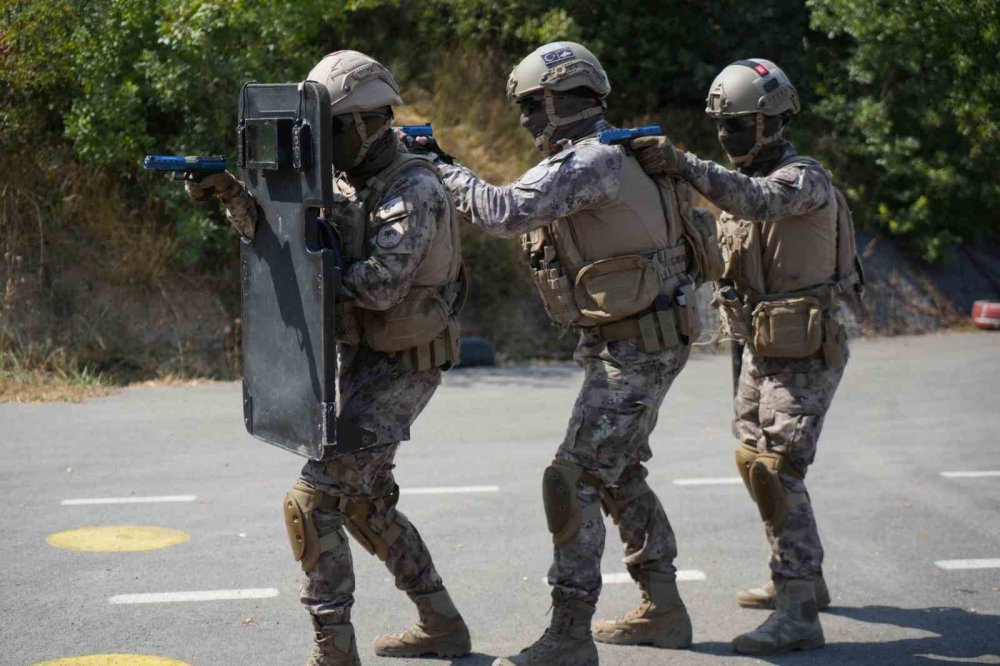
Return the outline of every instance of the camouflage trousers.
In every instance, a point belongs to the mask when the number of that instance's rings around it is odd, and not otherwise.
[[[400,440],[409,439],[409,428],[426,405],[440,382],[440,370],[412,372],[390,357],[367,348],[341,348],[341,363],[339,381],[340,417],[375,432],[380,439],[377,446],[319,462],[310,460],[303,468],[300,480],[323,492],[340,498],[374,501],[376,508],[367,521],[367,527],[377,534],[399,531],[388,548],[385,564],[394,577],[397,588],[409,594],[423,594],[443,589],[442,581],[435,568],[429,551],[417,530],[404,515],[393,506],[382,508],[377,500],[391,496],[397,487],[393,474],[395,456]],[[355,580],[351,553],[344,528],[346,517],[339,509],[319,508],[313,514],[319,538],[326,544],[315,567],[308,572],[301,588],[301,599],[308,611],[324,625],[350,622]],[[338,533],[340,538],[328,538],[333,533]]]
[[[645,483],[647,472],[642,463],[650,459],[649,437],[657,422],[658,411],[671,385],[688,360],[691,347],[684,345],[654,353],[643,352],[638,340],[599,341],[584,332],[573,357],[585,370],[583,386],[574,407],[566,436],[556,455],[558,459],[578,464],[604,484],[609,497],[619,508],[617,524],[625,552],[624,562],[633,579],[641,583],[644,572],[677,573],[673,562],[677,553],[675,536],[660,501]],[[547,580],[569,597],[596,602],[602,586],[600,565],[605,543],[605,525],[596,505],[600,500],[599,492],[593,485],[580,482],[576,494],[585,515],[597,516],[585,521],[569,542],[554,548],[554,559]]]
[[[759,452],[770,451],[780,453],[804,474],[815,459],[818,440],[826,414],[843,374],[843,369],[830,369],[821,355],[800,359],[764,358],[745,348],[735,405],[734,430],[740,441],[755,446]],[[764,525],[771,548],[770,565],[773,574],[789,578],[811,578],[821,573],[824,554],[805,480],[782,474],[780,478],[788,497],[788,515],[780,531]],[[850,355],[845,343],[843,349],[845,359]]]

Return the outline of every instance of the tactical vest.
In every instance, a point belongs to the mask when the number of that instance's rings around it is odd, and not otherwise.
[[[737,295],[723,288],[717,291],[716,302],[720,307],[729,333],[740,342],[747,344],[762,356],[785,358],[805,358],[823,350],[831,367],[842,367],[840,344],[845,338],[844,331],[830,314],[837,299],[848,299],[859,303],[863,294],[863,272],[857,255],[853,224],[849,208],[841,192],[830,182],[825,205],[807,213],[762,221],[743,220],[724,212],[719,219],[722,243],[727,255],[723,279],[736,288]],[[779,163],[773,171],[794,164],[821,166],[815,159],[796,155]]]
[[[657,351],[696,338],[699,332],[689,251],[684,239],[685,226],[683,216],[691,216],[691,189],[685,182],[672,179],[655,180],[644,172],[636,159],[620,146],[622,153],[620,188],[614,199],[559,219],[549,225],[529,232],[522,239],[523,250],[545,307],[552,320],[565,327],[580,327],[607,340],[641,338],[645,351]],[[570,145],[562,159],[572,154]]]
[[[430,248],[415,272],[408,294],[401,302],[384,311],[369,310],[345,303],[338,307],[338,341],[345,344],[363,344],[375,350],[395,355],[409,368],[420,371],[436,367],[448,368],[458,363],[460,327],[458,317],[466,295],[466,277],[461,257],[459,219],[450,195],[445,190],[449,203],[447,217],[437,228]],[[394,211],[388,211],[389,217],[377,218],[376,214],[385,194],[405,169],[418,168],[429,170],[440,180],[439,170],[426,157],[400,152],[392,163],[366,184],[366,188],[353,197],[338,224],[343,250],[349,259],[366,260],[370,255],[370,240],[379,228],[392,224]],[[405,217],[409,212],[402,206],[397,216]]]

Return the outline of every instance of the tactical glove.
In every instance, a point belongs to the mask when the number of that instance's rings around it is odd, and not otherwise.
[[[206,176],[197,181],[189,180],[185,181],[185,189],[188,195],[192,200],[200,202],[204,201],[210,196],[214,194],[223,202],[238,196],[242,186],[233,174],[228,171],[224,171]]]
[[[423,136],[417,137],[411,137],[399,132],[398,134],[401,138],[408,151],[415,154],[421,154],[429,156],[435,162],[443,162],[450,165],[454,164],[454,158],[442,149],[434,137]]]
[[[649,136],[635,139],[630,142],[630,147],[645,172],[651,175],[676,175],[680,172],[681,160],[677,150],[666,136]]]
[[[209,175],[197,181],[185,180],[185,190],[191,199],[201,203],[214,194],[226,208],[227,218],[231,225],[244,237],[252,241],[254,237],[257,216],[256,203],[251,194],[247,192],[233,174],[227,171]]]

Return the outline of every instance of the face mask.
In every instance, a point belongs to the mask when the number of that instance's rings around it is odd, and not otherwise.
[[[354,120],[351,113],[333,117],[332,148],[332,161],[335,169],[342,172],[352,167],[360,149],[362,141],[354,125]]]
[[[732,157],[740,157],[745,155],[750,152],[756,142],[756,131],[754,127],[734,133],[728,133],[725,129],[720,129],[718,136],[720,143],[727,154]]]

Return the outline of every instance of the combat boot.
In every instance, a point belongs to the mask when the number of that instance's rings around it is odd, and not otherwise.
[[[312,655],[304,666],[362,666],[357,651],[353,626],[349,623],[326,625],[322,625],[313,617],[313,625],[315,633],[315,646]]]
[[[659,648],[678,649],[689,648],[692,642],[692,625],[685,606],[679,595],[676,582],[671,575],[648,571],[640,585],[642,601],[618,620],[597,622],[593,628],[594,640],[604,643],[623,645],[652,645]]]
[[[741,635],[733,640],[732,647],[737,653],[756,655],[772,655],[791,651],[818,648],[825,644],[823,632],[818,616],[813,581],[809,579],[789,579],[777,578],[775,582],[775,599],[776,609],[761,626],[750,632]]]
[[[376,655],[387,657],[416,657],[432,655],[444,658],[451,658],[465,656],[471,651],[471,641],[468,629],[446,590],[427,594],[410,596],[417,606],[419,619],[413,627],[402,633],[381,635],[374,642],[373,647]]]
[[[739,606],[749,608],[775,609],[775,587],[773,581],[769,581],[764,585],[758,588],[737,591],[736,597]],[[813,579],[815,596],[818,610],[824,610],[829,607],[831,600],[828,589],[823,576],[820,575]]]
[[[552,594],[553,602],[551,623],[540,639],[517,655],[507,658],[499,658],[493,662],[493,666],[598,666],[598,653],[592,636],[590,623],[595,609],[592,603],[576,599],[563,599],[560,591],[556,588]]]

